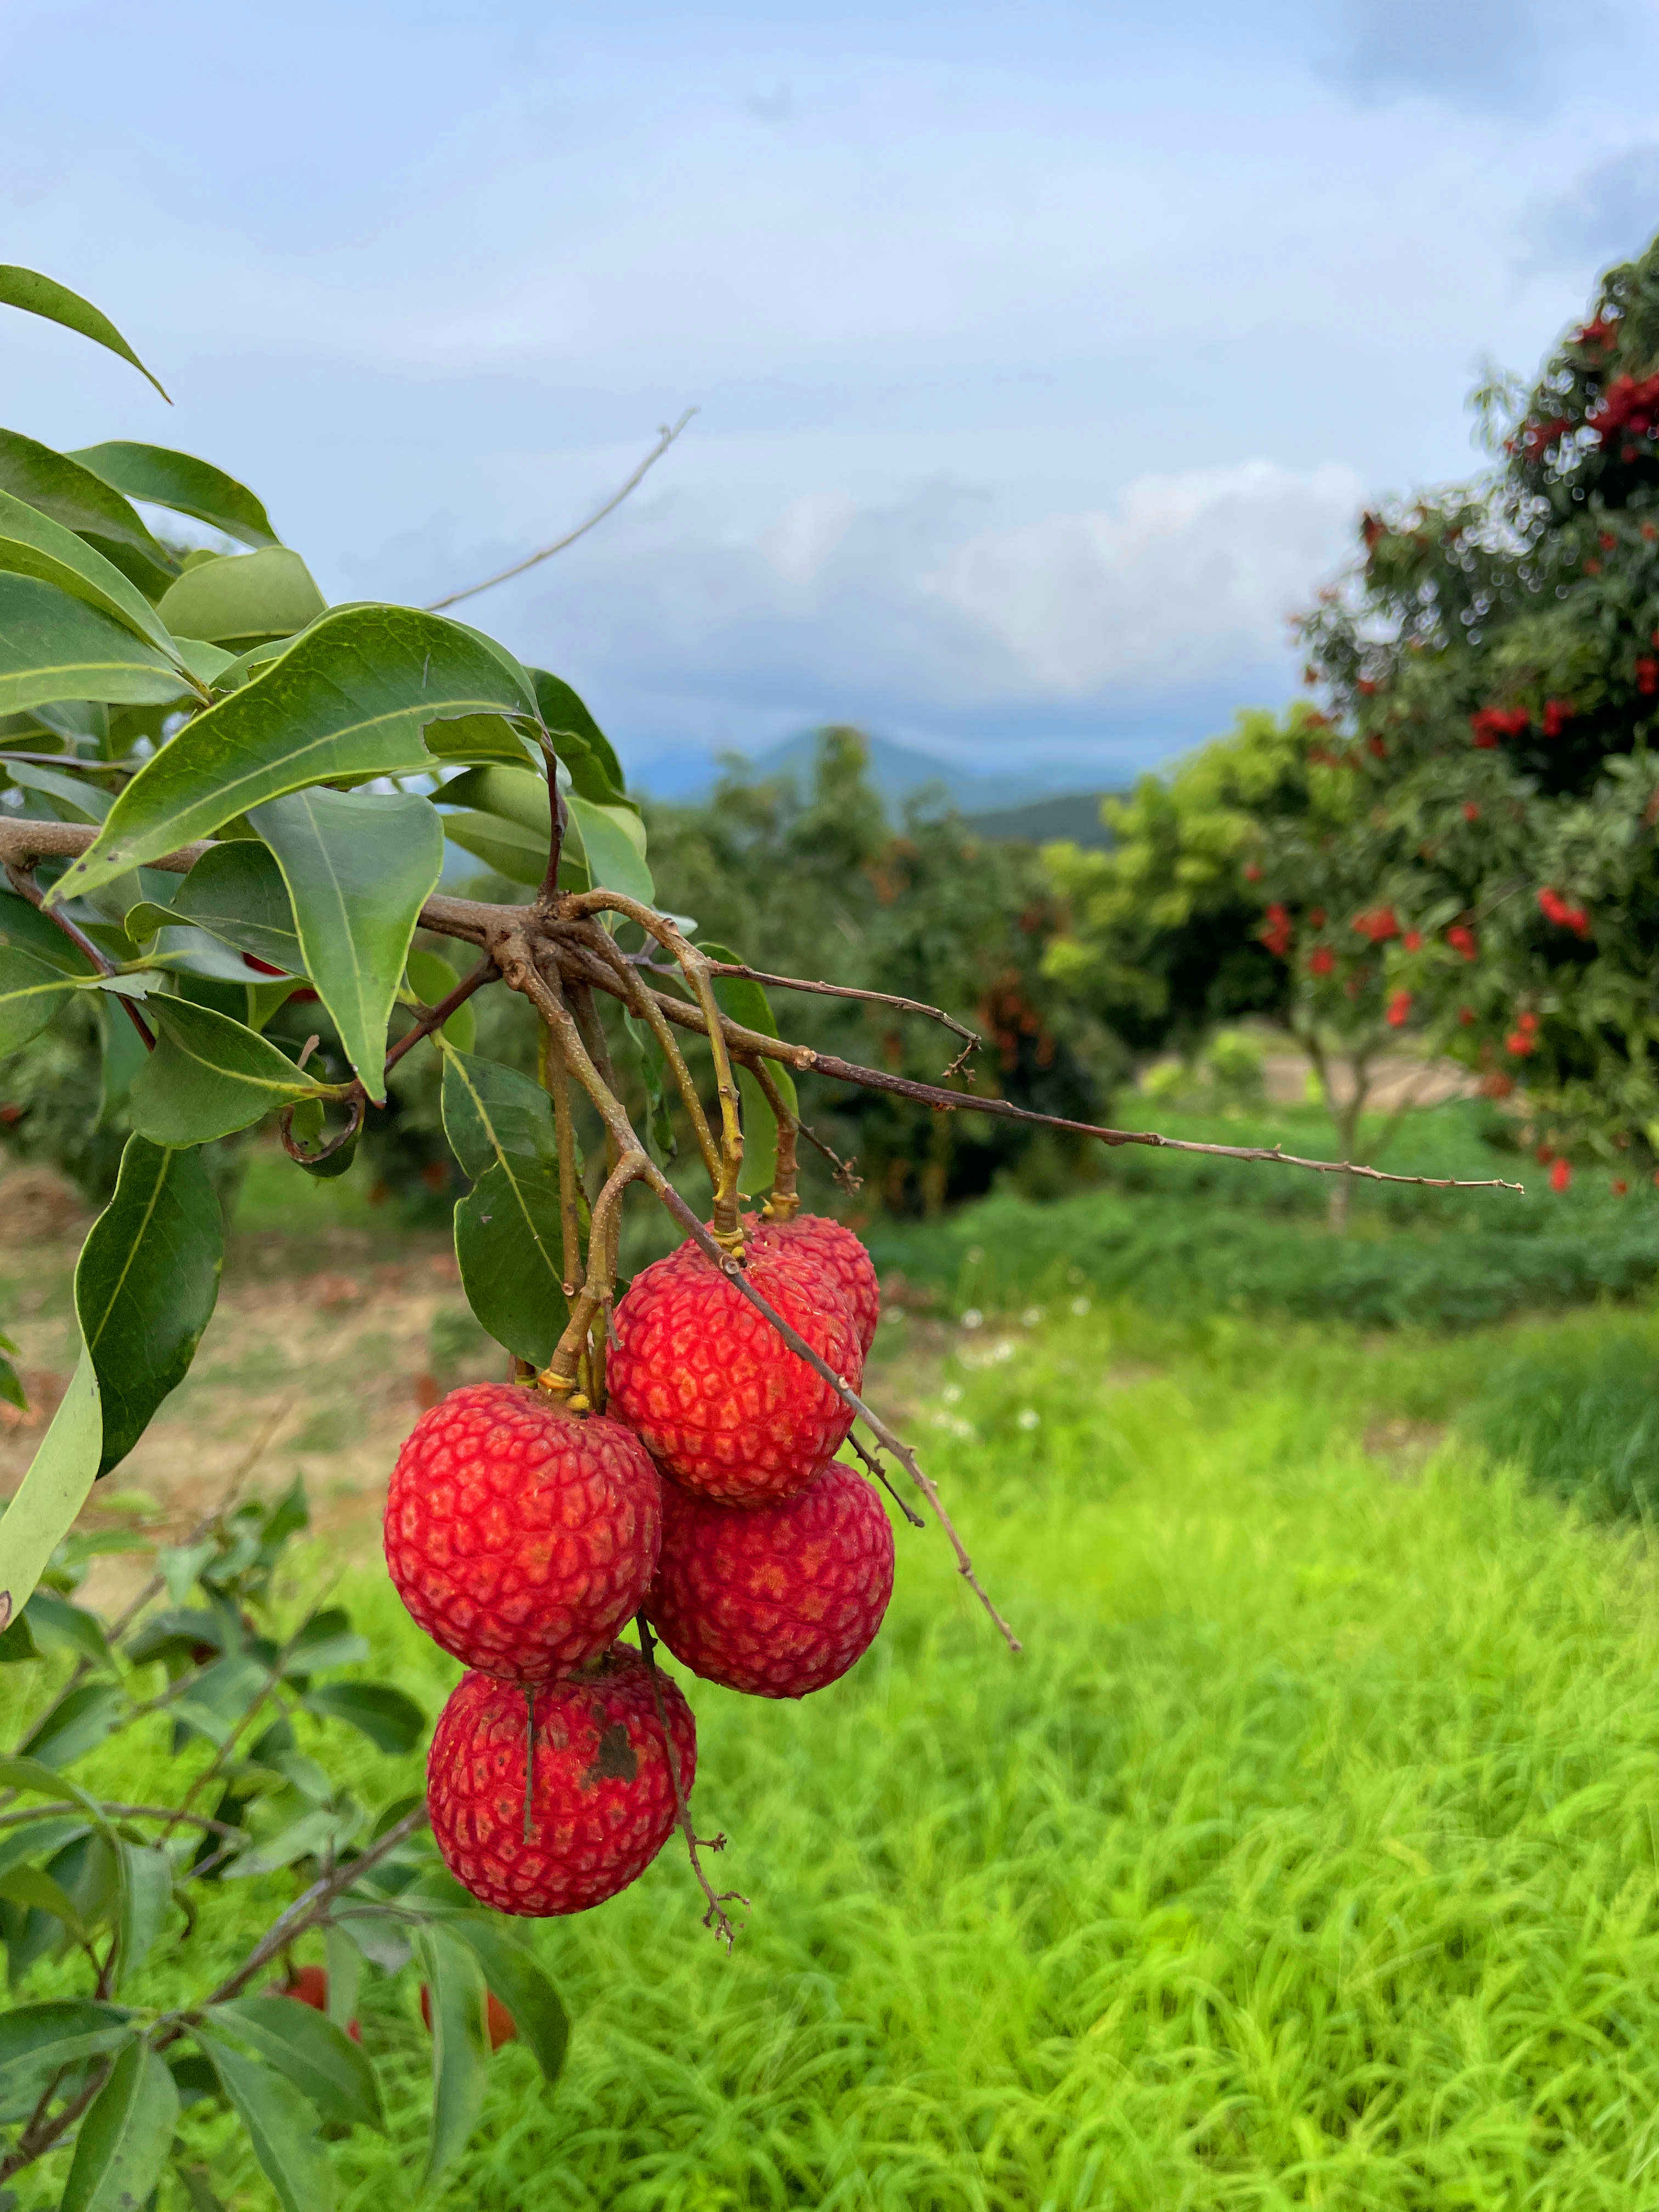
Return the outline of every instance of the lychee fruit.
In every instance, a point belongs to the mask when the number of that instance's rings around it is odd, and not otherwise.
[[[549,1395],[522,1385],[481,1383],[455,1390],[419,1420],[405,1442],[391,1479],[385,1516],[385,1548],[390,1575],[410,1614],[441,1648],[467,1664],[514,1682],[543,1681],[598,1656],[638,1607],[655,1565],[660,1530],[660,1479],[638,1438],[620,1423],[598,1415],[579,1418]]]
[[[452,1873],[469,1891],[497,1911],[526,1917],[550,1917],[581,1911],[617,1893],[641,1875],[666,1841],[678,1817],[673,1784],[647,1662],[633,1648],[617,1644],[584,1672],[541,1686],[517,1687],[478,1672],[469,1673],[453,1692],[436,1725],[428,1761],[428,1802],[434,1836]],[[673,1682],[657,1675],[683,1794],[690,1796],[696,1770],[696,1729],[690,1707]],[[527,1752],[530,1755],[529,1818],[526,1808]]]
[[[606,1374],[612,1411],[638,1433],[665,1471],[699,1494],[736,1505],[761,1505],[801,1490],[828,1465],[851,1427],[852,1412],[698,1248],[688,1243],[641,1272],[617,1307]],[[755,1249],[747,1263],[748,1280],[838,1376],[856,1390],[862,1380],[863,1355],[850,1312],[838,1293],[827,1291],[793,1260]]]
[[[784,1222],[759,1222],[752,1234],[752,1249],[780,1252],[799,1260],[831,1284],[848,1303],[863,1352],[868,1353],[875,1337],[881,1308],[878,1279],[869,1253],[854,1233],[830,1218],[800,1213]]]
[[[491,1991],[487,1993],[487,2031],[492,2052],[518,2038],[516,2021],[506,2006]],[[422,2021],[429,2033],[432,2025],[430,1993],[428,1984],[421,1983],[419,1990],[419,2005]]]
[[[658,1569],[646,1600],[647,1616],[668,1649],[696,1674],[736,1690],[771,1698],[800,1697],[831,1683],[849,1669],[874,1639],[891,1595],[895,1541],[888,1516],[872,1487],[851,1468],[833,1464],[797,1495],[769,1506],[744,1511],[696,1497],[671,1481],[664,1485],[664,1536]]]

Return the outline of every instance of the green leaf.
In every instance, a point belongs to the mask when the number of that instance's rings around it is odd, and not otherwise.
[[[246,1996],[213,2007],[207,2016],[213,2025],[249,2044],[258,2057],[289,2079],[316,2108],[325,2121],[385,2130],[384,2115],[374,2069],[358,2045],[337,2025],[311,2007],[285,1995]]]
[[[520,1071],[497,1061],[451,1048],[443,1049],[441,1107],[446,1136],[464,1172],[475,1182],[499,1163],[542,1166],[556,1172],[556,1144],[550,1100],[540,1085]]]
[[[307,2102],[288,2079],[263,2063],[245,2057],[220,2037],[197,2027],[194,2038],[212,2062],[226,2094],[242,2121],[259,2163],[286,2212],[325,2212],[333,2201],[331,2169]]]
[[[98,1668],[112,1664],[110,1648],[103,1626],[95,1614],[52,1591],[37,1589],[21,1616],[47,1650],[64,1652]]]
[[[112,794],[94,781],[32,763],[0,760],[12,784],[43,793],[52,801],[60,818],[74,822],[102,823],[112,805]]]
[[[342,1720],[360,1730],[384,1753],[398,1756],[413,1750],[423,1738],[427,1723],[423,1710],[404,1692],[389,1685],[349,1682],[313,1685],[301,1699],[305,1709],[321,1720]]]
[[[27,953],[7,947],[0,950],[0,1054],[14,1052],[44,1030],[65,1000],[81,989],[79,980]]]
[[[116,327],[95,307],[54,279],[19,265],[0,265],[0,302],[59,324],[114,353],[140,371],[165,400],[169,397],[151,372],[146,368]]]
[[[30,1597],[56,1546],[70,1527],[96,1478],[102,1447],[102,1422],[95,1369],[83,1346],[70,1385],[23,1479],[0,1521],[0,1629],[9,1624]],[[4,1761],[0,1761],[0,1786],[8,1782]]]
[[[27,2081],[113,2051],[133,2037],[131,2016],[120,2008],[82,1998],[52,2001],[13,2008],[0,2014],[0,2100],[9,2099]]]
[[[547,1364],[568,1314],[562,1289],[560,1196],[557,1173],[517,1164],[491,1166],[455,1208],[454,1233],[458,1262],[467,1301],[483,1328],[507,1350],[539,1368]]]
[[[435,758],[444,763],[502,763],[523,766],[537,750],[519,724],[501,714],[462,716],[430,726],[427,743]]]
[[[40,579],[112,618],[156,647],[170,661],[176,658],[176,647],[164,623],[136,586],[84,540],[9,493],[0,489],[0,569]]]
[[[544,867],[550,832],[550,810],[546,778],[522,767],[489,765],[472,768],[441,787],[435,795],[440,802],[484,812],[531,832],[539,839]]]
[[[48,915],[9,891],[0,890],[0,949],[13,948],[25,952],[65,974],[88,978],[97,972],[90,961]]]
[[[200,520],[228,536],[256,549],[279,542],[262,504],[249,489],[220,470],[191,455],[138,442],[111,441],[73,452],[70,457],[130,499],[137,499]]]
[[[333,1606],[310,1616],[288,1644],[285,1669],[289,1674],[307,1674],[340,1666],[360,1663],[369,1656],[368,1641],[351,1628],[349,1617],[343,1608]]]
[[[769,1192],[775,1176],[777,1121],[757,1079],[747,1067],[738,1066],[737,1072],[743,1109],[745,1158],[738,1188],[745,1195]],[[742,1025],[775,1038],[781,1034],[763,988],[747,977],[716,977],[712,980],[715,998],[722,1012]],[[781,1062],[773,1061],[769,1071],[790,1113],[797,1111],[798,1099],[793,1076]],[[737,955],[723,945],[703,942],[699,948],[715,961],[741,965]]]
[[[462,980],[454,967],[436,952],[411,951],[405,965],[405,981],[423,1009],[439,1006]],[[470,1000],[457,1007],[442,1025],[442,1036],[452,1045],[465,1054],[472,1051],[476,1038],[476,1016]]]
[[[544,670],[532,667],[529,671],[543,723],[553,742],[556,753],[570,772],[574,789],[582,797],[601,805],[625,799],[625,781],[618,757],[581,699],[569,685]]]
[[[153,2051],[136,2039],[118,2052],[108,2079],[82,2122],[58,2212],[137,2212],[147,2204],[158,2181],[170,2147],[179,2110],[178,2089],[164,2061]]]
[[[495,1922],[469,1914],[447,1923],[447,1930],[465,1943],[478,1960],[489,1990],[513,2015],[521,2041],[531,2050],[549,2086],[556,2082],[562,2069],[568,2043],[569,2021],[554,1985],[535,1960]]]
[[[303,961],[291,904],[276,856],[255,839],[234,839],[210,847],[184,878],[169,905],[143,904],[126,917],[130,932],[141,940],[150,932],[184,921],[210,933],[223,942],[289,975],[303,974]]]
[[[41,1911],[59,1921],[78,1942],[84,1939],[88,1932],[78,1908],[59,1883],[44,1869],[27,1864],[16,1864],[0,1873],[0,1898],[30,1911]]]
[[[41,1656],[34,1642],[26,1608],[0,1632],[0,1664],[19,1663],[39,1659]]]
[[[218,1199],[197,1149],[168,1149],[135,1133],[124,1150],[114,1194],[87,1237],[75,1273],[75,1299],[83,1339],[96,1369],[103,1414],[104,1439],[100,1472],[106,1472],[131,1451],[161,1402],[184,1378],[216,1300],[223,1256],[223,1229]]]
[[[104,1741],[125,1717],[128,1703],[122,1691],[112,1683],[87,1681],[67,1692],[22,1742],[21,1754],[52,1767],[68,1766]]]
[[[101,1038],[100,1108],[95,1127],[100,1130],[112,1127],[125,1111],[132,1082],[148,1056],[148,1050],[126,1012],[111,994],[105,994],[98,1000]]]
[[[121,1881],[121,1897],[118,1923],[118,1966],[124,1978],[142,1965],[165,1924],[173,1898],[173,1869],[167,1851],[158,1844],[143,1844],[120,1838],[117,1844]]]
[[[289,636],[307,628],[326,611],[326,604],[298,553],[274,544],[250,553],[221,556],[190,567],[158,601],[157,612],[174,636],[235,644],[239,650],[266,638]]]
[[[313,1857],[326,1852],[336,1853],[348,1841],[358,1824],[355,1814],[322,1806],[308,1811],[240,1856],[228,1871],[229,1876],[254,1877],[276,1871],[302,1858]]]
[[[52,892],[54,899],[75,895],[218,828],[247,809],[316,782],[429,769],[434,764],[420,733],[434,719],[492,708],[526,711],[508,669],[458,625],[412,610],[372,607],[337,611],[319,622],[256,679],[198,716],[139,771],[118,799],[95,845],[67,869]]]
[[[0,488],[21,499],[75,533],[91,540],[118,566],[125,552],[156,588],[178,570],[177,560],[152,534],[119,492],[74,459],[13,431],[0,430]]]
[[[586,856],[591,882],[647,904],[655,905],[655,886],[645,857],[645,834],[638,815],[628,807],[617,805],[597,805],[573,791],[566,799],[571,829],[575,832]]]
[[[383,1103],[387,1025],[421,908],[440,879],[444,857],[442,829],[430,802],[411,793],[375,794],[313,788],[268,802],[250,811],[249,822],[274,854],[291,899],[305,969],[335,1023],[348,1057],[372,1100]]]
[[[500,817],[479,811],[446,811],[441,817],[444,836],[507,879],[537,888],[544,882],[550,854],[550,838]]]
[[[155,996],[149,1001],[149,1015],[157,1033],[157,1046],[131,1085],[130,1106],[134,1127],[158,1145],[181,1146],[204,1143],[246,1127],[276,1107],[318,1094],[318,1087],[268,1040],[213,1010],[173,996]]]
[[[484,2095],[489,2046],[485,2023],[486,1985],[477,1960],[467,1948],[443,1929],[429,1926],[416,1932],[413,1944],[428,1983],[431,2015],[433,2087],[432,2132],[424,2180],[428,2188],[465,2148],[477,2124]]]

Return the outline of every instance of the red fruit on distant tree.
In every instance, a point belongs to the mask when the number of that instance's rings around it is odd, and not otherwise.
[[[1408,1019],[1413,1001],[1410,991],[1401,989],[1392,994],[1386,1008],[1385,1019],[1389,1026],[1402,1027]]]
[[[1454,924],[1446,930],[1447,942],[1467,961],[1474,961],[1478,956],[1478,948],[1474,932],[1464,924]]]
[[[697,1248],[690,1243],[641,1271],[616,1309],[606,1372],[612,1410],[638,1433],[667,1474],[702,1495],[742,1506],[767,1504],[802,1489],[828,1465],[851,1427],[851,1410]],[[757,1248],[750,1253],[746,1271],[750,1283],[839,1377],[857,1389],[862,1379],[863,1357],[854,1322],[843,1298],[805,1273],[798,1259]]]
[[[1565,1193],[1571,1181],[1572,1170],[1569,1163],[1564,1158],[1557,1158],[1551,1170],[1550,1182],[1553,1190],[1558,1194]]]
[[[487,2030],[492,2052],[508,2042],[518,2039],[518,2029],[513,2014],[492,1991],[487,1993]],[[432,2024],[430,1995],[428,1984],[422,1983],[419,1990],[420,2010],[423,2024],[430,2033]]]
[[[1414,953],[1420,951],[1424,941],[1421,933],[1414,929],[1406,932],[1402,939],[1403,949],[1409,953]]]
[[[673,1784],[647,1664],[632,1647],[617,1645],[580,1674],[528,1690],[470,1672],[453,1692],[437,1723],[428,1759],[428,1801],[434,1837],[449,1869],[469,1891],[495,1909],[523,1917],[553,1917],[586,1910],[619,1893],[643,1872],[666,1841],[678,1817]],[[689,1799],[696,1771],[696,1723],[682,1693],[665,1674],[655,1678],[672,1741],[682,1794]],[[531,1757],[526,1820],[526,1752]]]
[[[543,1681],[599,1656],[637,1610],[655,1565],[660,1532],[660,1479],[641,1441],[619,1422],[597,1415],[580,1418],[544,1392],[515,1384],[478,1384],[454,1391],[419,1420],[405,1443],[390,1481],[385,1518],[385,1549],[392,1579],[414,1619],[441,1647],[469,1665],[515,1682]]]
[[[1623,1178],[1616,1178],[1612,1181],[1611,1187],[1612,1194],[1620,1197],[1626,1195],[1628,1192],[1628,1182]]]
[[[665,1484],[663,1553],[646,1604],[647,1615],[670,1650],[696,1674],[751,1695],[799,1698],[840,1678],[869,1647],[880,1625],[893,1589],[894,1542],[889,1518],[872,1486],[851,1468],[833,1464],[803,1492],[775,1505],[748,1510],[717,1504]]]
[[[1480,809],[1477,802],[1465,801],[1462,806],[1462,813],[1465,820],[1473,823],[1480,818]]]
[[[1328,976],[1333,971],[1335,964],[1334,951],[1328,946],[1318,946],[1310,953],[1309,963],[1310,972],[1318,976]]]
[[[816,1273],[846,1301],[864,1352],[868,1353],[876,1335],[880,1310],[879,1283],[871,1255],[854,1233],[830,1218],[799,1213],[786,1222],[758,1222],[750,1235],[751,1249],[758,1252],[775,1252],[791,1259],[810,1273]]]

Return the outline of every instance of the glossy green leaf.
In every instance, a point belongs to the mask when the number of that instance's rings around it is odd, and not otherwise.
[[[97,1668],[112,1666],[111,1650],[103,1626],[95,1614],[54,1592],[38,1589],[29,1601],[23,1616],[44,1649],[65,1653]]]
[[[0,489],[0,569],[43,580],[107,616],[152,645],[170,660],[176,655],[169,630],[139,589],[83,539],[12,495]]]
[[[129,2014],[118,2008],[83,1997],[13,2007],[0,2014],[0,2100],[8,2100],[27,2084],[88,2058],[107,2054],[132,2039],[134,2030]]]
[[[221,556],[189,568],[158,601],[157,612],[173,635],[223,644],[234,641],[239,648],[270,637],[288,637],[307,627],[326,611],[324,599],[298,553],[275,544],[253,552]]]
[[[140,770],[119,797],[97,842],[65,871],[51,896],[66,898],[214,830],[246,810],[315,782],[416,770],[434,765],[420,733],[434,719],[496,708],[521,711],[509,671],[458,626],[413,610],[374,607],[337,611],[319,622],[256,679],[198,716]]]
[[[498,714],[470,715],[430,725],[426,742],[435,759],[445,763],[501,763],[521,766],[539,757],[539,747],[529,733],[526,724]]]
[[[49,319],[88,338],[127,362],[143,375],[165,400],[169,396],[109,319],[88,301],[54,279],[19,265],[0,265],[0,303]]]
[[[519,1164],[489,1169],[454,1210],[455,1247],[465,1292],[472,1311],[486,1331],[514,1355],[539,1367],[547,1364],[568,1313],[562,1284],[562,1237],[557,1173]]]
[[[111,793],[89,778],[31,763],[15,761],[3,763],[9,781],[25,789],[35,791],[50,799],[60,819],[88,823],[102,823],[113,803]]]
[[[424,950],[410,952],[405,966],[405,981],[423,1009],[436,1006],[456,988],[461,979],[455,968],[440,955]],[[476,1039],[476,1016],[470,1000],[457,1007],[442,1026],[442,1035],[449,1043],[465,1054],[472,1050]]]
[[[77,460],[17,433],[0,429],[0,489],[21,498],[66,528],[90,540],[118,565],[124,554],[135,562],[141,578],[152,578],[152,588],[160,588],[178,568],[177,560],[152,534],[121,494]]]
[[[512,882],[538,889],[544,878],[550,852],[549,837],[495,816],[472,811],[446,811],[441,818],[445,838]]]
[[[0,946],[0,1054],[13,1052],[40,1033],[67,1000],[82,988],[78,980],[27,952]]]
[[[288,2079],[264,2063],[246,2057],[218,2035],[197,2028],[193,2036],[214,2065],[226,2094],[243,2124],[258,2161],[285,2212],[325,2212],[333,2201],[331,2169],[309,2104]]]
[[[131,1450],[162,1401],[184,1378],[216,1303],[223,1257],[223,1229],[218,1199],[197,1149],[170,1149],[135,1133],[124,1149],[115,1193],[88,1234],[75,1271],[75,1299],[83,1339],[97,1370],[105,1435],[100,1473],[108,1471]]]
[[[207,931],[229,945],[289,975],[303,973],[303,962],[290,900],[274,854],[255,839],[234,839],[212,846],[191,868],[166,908],[147,903],[128,915],[128,928],[142,940],[150,931],[184,922]]]
[[[757,1195],[770,1190],[775,1175],[777,1130],[776,1120],[757,1079],[748,1068],[739,1066],[737,1070],[744,1132],[744,1161],[738,1188],[745,1194]],[[781,1033],[763,988],[747,977],[715,977],[713,981],[715,999],[724,1013],[744,1026],[775,1038]],[[769,1071],[790,1113],[797,1111],[797,1094],[792,1074],[781,1062],[773,1060]],[[740,965],[737,955],[723,945],[706,942],[698,947],[715,961]]]
[[[82,977],[91,976],[97,972],[86,956],[48,915],[7,890],[0,890],[0,949],[17,949],[64,973]]]
[[[269,1110],[317,1093],[317,1087],[276,1047],[242,1024],[204,1006],[167,994],[151,998],[147,1012],[157,1036],[156,1048],[132,1084],[129,1104],[134,1128],[159,1146],[183,1146],[207,1142],[251,1125]]]
[[[547,782],[544,775],[522,767],[488,765],[471,768],[441,787],[435,797],[442,803],[489,814],[532,833],[539,841],[544,866],[550,836],[550,812]]]
[[[279,542],[262,504],[250,490],[221,470],[191,455],[142,443],[111,441],[75,451],[69,456],[129,499],[141,500],[204,521],[224,534],[255,549]]]
[[[340,1720],[357,1729],[384,1753],[403,1755],[416,1747],[425,1734],[427,1721],[423,1711],[410,1697],[390,1685],[356,1682],[314,1684],[301,1699],[306,1710],[322,1720]]]
[[[95,1126],[101,1130],[113,1127],[125,1110],[131,1084],[148,1055],[146,1046],[115,994],[103,994],[98,999],[101,1043],[100,1107]]]
[[[95,1480],[102,1449],[102,1423],[95,1370],[83,1346],[70,1382],[21,1482],[0,1520],[0,1629],[18,1614],[33,1593],[54,1548],[72,1524]],[[0,1785],[25,1786],[7,1776],[5,1761],[0,1761]]]
[[[41,1655],[34,1641],[26,1609],[0,1632],[0,1665],[17,1663],[39,1659]]]
[[[544,670],[533,667],[529,670],[543,723],[553,742],[556,753],[569,770],[576,793],[599,805],[625,799],[625,781],[621,766],[614,750],[580,696],[568,684]]]
[[[465,1945],[443,1929],[428,1927],[415,1934],[414,1947],[428,1984],[431,2016],[433,2094],[430,2147],[424,2179],[428,2188],[465,2148],[477,2122],[484,2093],[489,2046],[485,2025],[486,1986],[477,1959]]]
[[[550,1100],[540,1085],[521,1072],[495,1060],[447,1048],[443,1056],[441,1105],[446,1136],[464,1172],[475,1182],[498,1164],[544,1167],[556,1173],[556,1145]]]
[[[106,2081],[82,2124],[59,2212],[137,2212],[147,2204],[161,2175],[171,2144],[179,2111],[178,2089],[164,2061],[146,2045],[134,2040],[118,2053]]]
[[[422,905],[437,884],[444,862],[443,834],[435,809],[415,794],[349,793],[314,787],[268,802],[251,811],[248,820],[275,855],[292,902],[305,969],[334,1021],[348,1058],[374,1102],[384,1102],[386,1029]]]
[[[385,2130],[384,2113],[374,2067],[357,2043],[322,2014],[289,1996],[249,1996],[213,2007],[207,2015],[214,2028],[239,2038],[301,2091],[325,2121]]]
[[[62,1923],[76,1940],[83,1940],[88,1932],[79,1909],[63,1887],[42,1868],[19,1863],[0,1872],[0,1899],[29,1911],[43,1912]]]
[[[71,1765],[106,1740],[126,1714],[126,1699],[118,1686],[108,1682],[87,1681],[67,1692],[21,1742],[22,1754],[56,1769]]]
[[[167,1851],[158,1844],[138,1844],[122,1838],[117,1844],[121,1883],[118,1954],[120,1975],[125,1978],[143,1964],[166,1923],[173,1897],[173,1869]]]
[[[549,2086],[556,2081],[565,2062],[569,2036],[568,2017],[552,1983],[532,1956],[496,1923],[470,1914],[447,1923],[447,1930],[465,1944],[480,1961],[489,1989],[513,2016],[520,2040],[531,2050]]]
[[[655,905],[655,887],[645,856],[645,833],[638,815],[627,806],[595,804],[573,791],[566,798],[571,830],[579,841],[586,858],[591,882],[647,904]]]

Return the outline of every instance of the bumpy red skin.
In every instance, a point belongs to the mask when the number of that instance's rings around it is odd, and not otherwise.
[[[851,1427],[851,1411],[697,1249],[689,1243],[641,1271],[616,1309],[606,1372],[611,1411],[636,1431],[666,1472],[698,1494],[735,1505],[759,1506],[803,1490],[828,1464]],[[850,1314],[838,1295],[823,1293],[797,1261],[757,1250],[747,1267],[750,1282],[845,1382],[857,1389],[862,1378],[863,1357]]]
[[[846,1674],[874,1639],[891,1595],[895,1542],[888,1517],[872,1488],[852,1469],[833,1465],[797,1496],[769,1507],[744,1511],[696,1498],[672,1482],[665,1484],[664,1540],[658,1571],[645,1602],[647,1617],[667,1648],[695,1674],[755,1696],[799,1698]]]
[[[552,1917],[581,1911],[606,1900],[638,1878],[667,1840],[677,1817],[672,1783],[646,1663],[631,1647],[616,1645],[596,1671],[526,1692],[477,1672],[465,1675],[440,1716],[428,1760],[428,1800],[433,1832],[449,1869],[473,1894],[499,1911],[523,1917]],[[691,1712],[677,1686],[658,1675],[684,1793],[689,1797],[696,1771],[696,1729]],[[535,1733],[530,1838],[524,1839],[527,1697],[534,1699]]]
[[[660,1478],[638,1439],[619,1423],[597,1415],[580,1419],[544,1394],[519,1385],[482,1384],[455,1390],[422,1417],[406,1440],[390,1482],[385,1520],[385,1549],[391,1577],[415,1620],[444,1649],[469,1665],[515,1683],[544,1681],[598,1656],[638,1609],[655,1564],[660,1534]]]
[[[831,1218],[801,1213],[782,1223],[759,1222],[752,1236],[755,1249],[781,1252],[816,1270],[838,1291],[848,1306],[864,1352],[867,1354],[874,1340],[880,1313],[880,1291],[875,1267],[866,1248],[852,1231]]]

